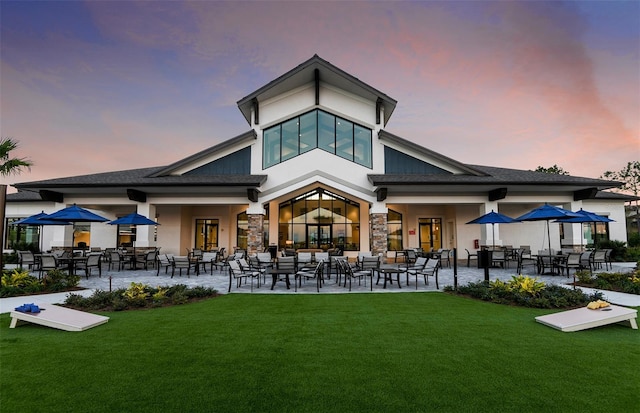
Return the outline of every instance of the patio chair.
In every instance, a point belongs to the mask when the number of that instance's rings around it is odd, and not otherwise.
[[[595,268],[601,269],[603,264],[605,265],[605,269],[608,269],[608,267],[606,259],[606,250],[602,249],[604,250],[595,250],[592,258],[592,262],[595,270]]]
[[[85,262],[81,261],[76,264],[76,269],[83,269],[87,280],[91,274],[91,268],[97,268],[99,277],[101,278],[101,267],[103,255],[102,253],[89,253]]]
[[[327,278],[330,279],[330,275],[335,269],[336,279],[336,283],[339,284],[341,279],[342,272],[338,261],[348,259],[344,256],[330,255],[329,258],[328,265]]]
[[[319,262],[322,261],[323,263],[324,268],[322,270],[322,275],[324,280],[324,275],[325,271],[329,266],[330,263],[329,254],[328,252],[318,252],[314,254],[314,258],[315,262]],[[330,279],[330,274],[328,274],[328,278]]]
[[[568,278],[570,274],[570,269],[580,270],[583,268],[581,260],[582,254],[580,253],[573,252],[568,254],[567,258],[562,262],[558,263],[557,266],[559,269],[561,274],[564,274],[565,269]]]
[[[250,278],[251,287],[251,291],[253,291],[253,279],[257,278],[259,284],[259,279],[260,273],[256,271],[253,271],[247,268],[247,270],[243,269],[238,261],[234,260],[229,260],[229,287],[228,292],[230,292],[233,279],[237,280],[236,281],[236,288],[240,288],[243,278],[245,281]]]
[[[373,279],[372,281],[373,274],[371,270],[361,270],[357,268],[353,268],[346,260],[340,260],[338,261],[341,266],[342,271],[345,276],[345,287],[347,279],[349,280],[349,291],[353,290],[352,289],[352,280],[357,278],[360,286],[363,277],[365,280],[365,285],[366,287],[366,277],[371,277],[370,289],[372,292],[373,283]]]
[[[113,265],[115,265],[118,269],[118,271],[120,271],[124,268],[125,262],[120,252],[115,250],[109,252],[109,270],[111,270]]]
[[[418,273],[424,277],[425,285],[429,285],[428,277],[432,276],[435,277],[436,284],[436,288],[439,289],[438,276],[438,271],[441,265],[441,261],[436,259],[430,258],[427,262],[425,267]],[[417,285],[417,278],[416,283]]]
[[[584,269],[589,268],[590,273],[594,273],[593,272],[594,267],[593,262],[594,251],[586,251],[581,253],[581,257],[580,260],[581,264]]]
[[[27,251],[18,251],[19,267],[28,269],[32,269],[36,264],[36,261],[35,256],[32,251],[25,250]]]
[[[172,259],[173,255],[163,254],[158,254],[156,263],[157,271],[156,276],[159,276],[160,270],[161,268],[165,268],[165,274],[169,273],[168,272],[168,268],[172,266]]]
[[[405,259],[405,263],[407,264],[411,264],[415,263],[418,257],[416,251],[413,249],[408,249],[404,251]]]
[[[210,271],[213,273],[214,264],[216,263],[218,254],[217,252],[203,252],[203,254],[202,255],[198,261],[198,265],[202,267],[203,270],[206,274],[206,266],[209,265],[210,267]]]
[[[322,282],[322,273],[324,265],[324,260],[318,261],[314,270],[313,271],[305,270],[298,271],[295,275],[294,280],[295,287],[295,291],[297,292],[298,284],[302,285],[302,281],[303,279],[307,280],[314,279],[316,280],[316,287],[318,293]]]
[[[503,249],[499,249],[501,250],[496,250],[492,251],[492,264],[493,266],[498,265],[503,268],[508,268],[508,261],[506,251]]]
[[[531,256],[530,251],[525,250],[521,248],[518,250],[517,261],[517,273],[522,275],[523,269],[527,266],[531,266],[537,269],[538,264],[536,259]]]
[[[418,285],[417,280],[418,275],[422,272],[428,262],[428,258],[424,257],[418,257],[413,265],[407,267],[406,276],[407,285],[409,285],[409,276],[411,275],[415,276],[416,280],[416,290]]]
[[[297,253],[297,261],[298,269],[301,269],[306,267],[310,267],[312,262],[312,253],[310,252],[301,252]]]
[[[604,249],[605,253],[605,265],[608,265],[609,268],[612,269],[612,262],[611,255],[613,250],[611,249]]]
[[[450,253],[451,255],[451,250],[447,249],[441,249],[437,251],[439,251],[440,261],[440,266],[442,266],[443,268],[445,261],[447,266],[449,269],[451,266],[451,260]]]
[[[67,265],[59,263],[57,257],[53,254],[42,254],[40,257],[39,278],[43,278],[42,277],[43,272],[51,270],[62,269],[66,269]]]
[[[175,274],[175,270],[178,269],[179,271],[179,275],[182,276],[182,269],[186,270],[186,275],[190,278],[190,271],[192,267],[194,267],[194,263],[190,259],[188,256],[174,256],[172,259],[172,273],[171,278],[173,278]],[[196,269],[195,267],[196,275],[198,275],[197,267]]]
[[[467,249],[465,247],[465,251],[467,252],[467,267],[470,267],[470,262],[472,258],[476,259],[477,261],[478,255],[476,251],[476,253],[472,253]]]
[[[148,270],[149,266],[153,267],[156,263],[156,259],[158,255],[158,251],[157,249],[150,251],[146,253],[141,257],[136,257],[136,262],[135,260],[136,268],[138,263],[142,264],[145,270]]]

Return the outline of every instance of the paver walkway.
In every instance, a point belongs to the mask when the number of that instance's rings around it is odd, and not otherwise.
[[[102,277],[93,274],[88,280],[82,275],[80,286],[88,289],[79,293],[89,296],[96,289],[107,291],[129,287],[132,282],[141,283],[155,287],[184,284],[190,287],[199,286],[214,288],[223,293],[227,293],[229,282],[228,272],[218,271],[202,273],[198,276],[191,274],[188,278],[185,274],[171,278],[171,269],[166,275],[163,269],[158,277],[155,270],[135,270],[109,271],[104,267]],[[403,293],[437,291],[434,278],[430,277],[429,285],[425,285],[423,279],[419,278],[417,291],[415,287],[415,278],[409,278],[410,286],[406,286],[406,276],[401,276],[402,288],[398,288],[396,282],[383,289],[381,280],[379,284],[373,286],[373,293]],[[271,279],[267,276],[267,283],[258,288],[254,281],[253,294],[317,294],[314,281],[303,283],[296,293],[294,293],[293,283],[288,291],[284,282],[276,283],[275,288],[271,290]],[[484,280],[484,270],[473,267],[458,266],[457,279],[458,286]],[[606,292],[605,300],[615,304],[636,307],[640,306],[640,295]],[[534,276],[547,284],[565,284],[573,281],[573,277],[540,275],[529,269],[523,275]],[[0,298],[0,313],[8,312],[17,306],[30,301],[28,297]],[[516,268],[491,268],[489,272],[490,280],[499,279],[508,282],[516,273]],[[320,293],[349,293],[348,289],[336,283],[334,274],[326,281]],[[454,268],[445,268],[439,269],[439,279],[440,291],[447,285],[454,285]],[[53,303],[63,302],[68,293],[37,295],[37,300]],[[353,284],[351,293],[371,293],[368,279],[366,284],[358,285],[357,281]],[[618,263],[608,272],[630,271],[634,264]],[[249,284],[236,288],[234,280],[230,293],[252,293]],[[596,290],[582,289],[591,292]]]

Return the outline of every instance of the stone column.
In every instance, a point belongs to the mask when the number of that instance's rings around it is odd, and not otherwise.
[[[264,249],[263,241],[264,237],[263,231],[264,215],[260,214],[248,214],[247,254],[254,254],[258,252],[262,252]]]
[[[388,232],[387,219],[387,213],[370,213],[371,231],[371,241],[372,239],[371,251],[374,256],[380,253],[386,254],[387,248],[387,236]]]

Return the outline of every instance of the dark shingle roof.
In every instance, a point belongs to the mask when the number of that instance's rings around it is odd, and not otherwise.
[[[162,166],[119,171],[85,175],[16,184],[14,186],[19,189],[44,188],[78,187],[82,186],[105,187],[155,186],[259,186],[263,184],[267,177],[266,175],[216,175],[212,176],[200,175],[165,176],[153,176],[167,167]]]

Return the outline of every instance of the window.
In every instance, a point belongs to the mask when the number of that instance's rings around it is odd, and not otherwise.
[[[267,168],[314,149],[318,148],[372,169],[372,130],[362,126],[320,110],[314,110],[305,114],[269,128],[263,131],[263,168]]]
[[[26,250],[39,251],[40,237],[40,226],[28,225],[11,225],[20,218],[9,218],[5,220],[6,236],[4,245],[6,249]]]
[[[278,248],[316,248],[325,250],[334,247],[349,251],[360,250],[360,208],[358,204],[345,198],[327,191],[320,187],[312,191],[280,204],[279,211],[279,231]]]

